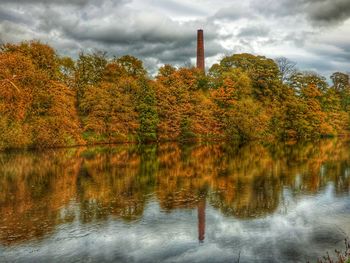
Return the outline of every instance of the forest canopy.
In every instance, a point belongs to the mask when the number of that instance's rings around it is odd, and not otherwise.
[[[153,79],[149,76],[140,59],[130,56],[109,58],[105,52],[80,53],[77,59],[61,56],[51,47],[36,40],[17,44],[8,43],[1,46],[0,53],[0,149],[21,148],[41,148],[101,143],[162,141],[213,140],[245,141],[261,139],[267,140],[312,139],[328,136],[336,136],[345,134],[349,127],[350,93],[349,74],[336,72],[330,77],[332,84],[328,83],[324,77],[314,72],[304,72],[297,69],[294,63],[285,58],[274,59],[248,54],[236,54],[226,57],[212,66],[206,74],[198,69],[191,67],[176,68],[171,65],[163,65]]]

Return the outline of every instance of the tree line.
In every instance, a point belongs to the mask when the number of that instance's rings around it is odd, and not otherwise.
[[[170,65],[165,65],[160,68],[154,79],[150,77],[144,67],[142,61],[132,56],[127,56],[109,58],[105,52],[98,51],[90,53],[81,52],[76,60],[61,56],[51,47],[38,41],[32,41],[15,44],[8,43],[1,46],[0,53],[0,149],[17,148],[39,148],[102,143],[163,141],[214,140],[248,141],[258,139],[270,140],[303,139],[311,139],[345,134],[349,126],[350,86],[348,74],[337,72],[331,76],[332,85],[328,84],[325,77],[313,72],[303,72],[296,69],[295,64],[284,58],[274,59],[248,54],[236,54],[224,57],[219,63],[213,65],[206,74],[195,68],[184,67],[176,68]]]

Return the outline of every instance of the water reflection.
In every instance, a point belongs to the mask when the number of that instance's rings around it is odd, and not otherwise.
[[[150,212],[158,221],[160,213],[164,213],[163,222],[170,218],[172,213],[186,213],[186,211],[196,211],[194,218],[192,214],[181,215],[177,220],[183,220],[183,224],[176,234],[183,233],[195,217],[197,228],[197,238],[200,243],[206,242],[206,230],[216,224],[223,224],[224,219],[209,219],[214,216],[231,220],[267,220],[268,216],[288,214],[292,208],[289,201],[315,197],[321,193],[325,193],[330,189],[335,198],[348,198],[350,186],[350,152],[348,143],[338,140],[325,140],[315,144],[282,144],[270,145],[252,144],[241,147],[218,144],[201,144],[182,146],[174,144],[149,145],[141,147],[131,145],[53,150],[33,153],[9,153],[0,155],[0,242],[11,260],[11,250],[36,241],[45,242],[45,240],[60,233],[60,226],[69,226],[75,231],[87,229],[87,234],[98,235],[99,231],[96,226],[106,226],[111,222],[125,222],[117,229],[120,232],[133,226],[140,226]],[[349,206],[342,216],[342,222],[350,223]],[[145,213],[145,209],[155,204],[159,205],[159,210]],[[212,234],[208,244],[215,244],[216,235]],[[303,252],[296,250],[291,255],[291,260]],[[176,248],[168,248],[167,252],[176,254]],[[322,239],[323,232],[313,239]],[[320,212],[327,213],[327,208],[323,207]],[[165,233],[172,230],[162,229]],[[16,251],[17,255],[24,251]],[[74,236],[78,239],[82,236]]]

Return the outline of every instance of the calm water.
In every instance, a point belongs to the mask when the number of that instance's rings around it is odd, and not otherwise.
[[[153,145],[141,147],[131,145],[53,150],[43,152],[15,153],[0,154],[0,262],[243,262],[314,262],[327,251],[342,248],[344,238],[350,234],[350,144],[342,141],[325,140],[315,144],[276,145],[266,146],[255,144],[238,147],[216,144],[181,146],[174,144]]]

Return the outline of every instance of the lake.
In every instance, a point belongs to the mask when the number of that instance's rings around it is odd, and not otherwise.
[[[0,154],[0,262],[308,262],[314,262],[328,251],[344,248],[344,240],[350,233],[350,143],[343,140],[323,140],[315,143],[289,143],[271,145],[255,143],[242,146],[232,146],[220,143],[182,145],[171,143],[141,146],[133,145],[120,145],[4,153]]]

